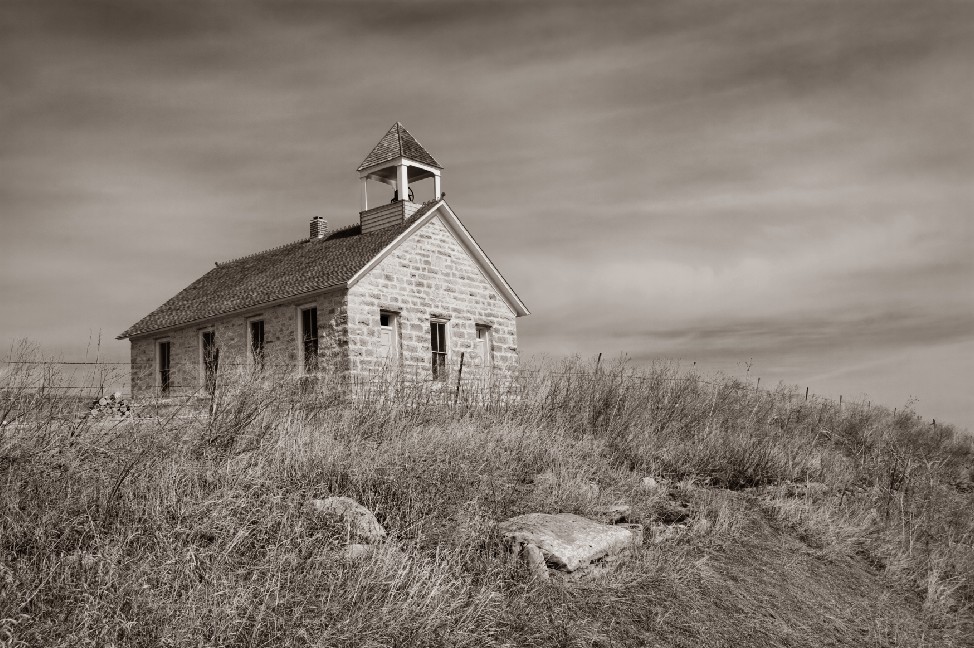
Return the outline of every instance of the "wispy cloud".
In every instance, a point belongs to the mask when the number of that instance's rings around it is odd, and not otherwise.
[[[524,352],[628,352],[636,357],[679,356],[724,368],[749,358],[785,380],[856,379],[879,400],[915,393],[974,425],[974,415],[963,404],[974,385],[969,358],[944,349],[967,349],[974,338],[974,232],[972,224],[974,161],[974,5],[962,3],[355,3],[85,1],[0,4],[0,265],[0,296],[18,306],[0,311],[0,332],[70,349],[85,344],[89,328],[115,334],[220,260],[299,238],[313,214],[339,225],[355,220],[357,205],[354,168],[389,124],[401,119],[446,166],[444,185],[451,203],[534,311],[520,326]]]

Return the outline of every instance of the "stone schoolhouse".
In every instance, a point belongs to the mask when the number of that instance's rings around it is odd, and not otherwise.
[[[132,393],[135,398],[205,390],[219,371],[234,367],[253,373],[305,376],[327,372],[363,378],[400,373],[405,379],[446,380],[458,370],[462,353],[464,378],[502,380],[518,369],[516,319],[530,312],[443,198],[440,165],[398,121],[382,138],[359,167],[362,201],[358,224],[331,232],[322,217],[313,218],[306,239],[219,264],[118,336],[131,341]],[[390,184],[395,190],[392,202],[369,208],[367,184],[370,180]],[[434,199],[420,204],[412,201],[411,183],[432,179]]]

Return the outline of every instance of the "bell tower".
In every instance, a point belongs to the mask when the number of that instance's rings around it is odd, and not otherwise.
[[[414,200],[409,184],[432,177],[434,199],[441,197],[441,174],[442,168],[429,152],[410,134],[400,122],[396,122],[379,141],[358,168],[361,186],[361,199],[360,216],[363,233],[401,222],[420,207]],[[394,187],[393,200],[389,203],[380,203],[378,207],[369,208],[368,183],[371,179]]]

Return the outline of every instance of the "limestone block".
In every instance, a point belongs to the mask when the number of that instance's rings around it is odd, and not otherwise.
[[[372,545],[356,543],[346,546],[341,553],[343,559],[350,561],[363,559],[371,556],[374,550]]]
[[[381,542],[387,535],[385,530],[378,522],[372,512],[351,498],[343,497],[328,497],[330,498],[310,500],[311,508],[318,514],[338,519],[346,525],[350,535],[370,544]]]
[[[659,482],[655,478],[651,476],[647,476],[642,479],[640,486],[643,490],[653,490],[659,487]]]
[[[564,513],[554,514],[532,513],[512,518],[498,525],[498,530],[512,548],[520,548],[529,545],[535,545],[543,554],[547,565],[569,572],[573,572],[596,561],[623,553],[631,547],[633,540],[633,533],[625,527],[602,524],[577,515]]]
[[[530,572],[533,576],[542,580],[548,580],[549,576],[545,557],[540,548],[533,544],[528,544],[524,547],[523,554],[524,558]]]
[[[632,534],[632,542],[633,546],[642,546],[644,539],[644,529],[643,525],[634,523],[620,523],[616,525],[625,528]]]

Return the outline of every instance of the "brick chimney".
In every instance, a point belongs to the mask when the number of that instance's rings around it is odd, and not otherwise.
[[[310,222],[310,239],[321,239],[325,237],[328,231],[328,222],[320,216],[314,216]]]

